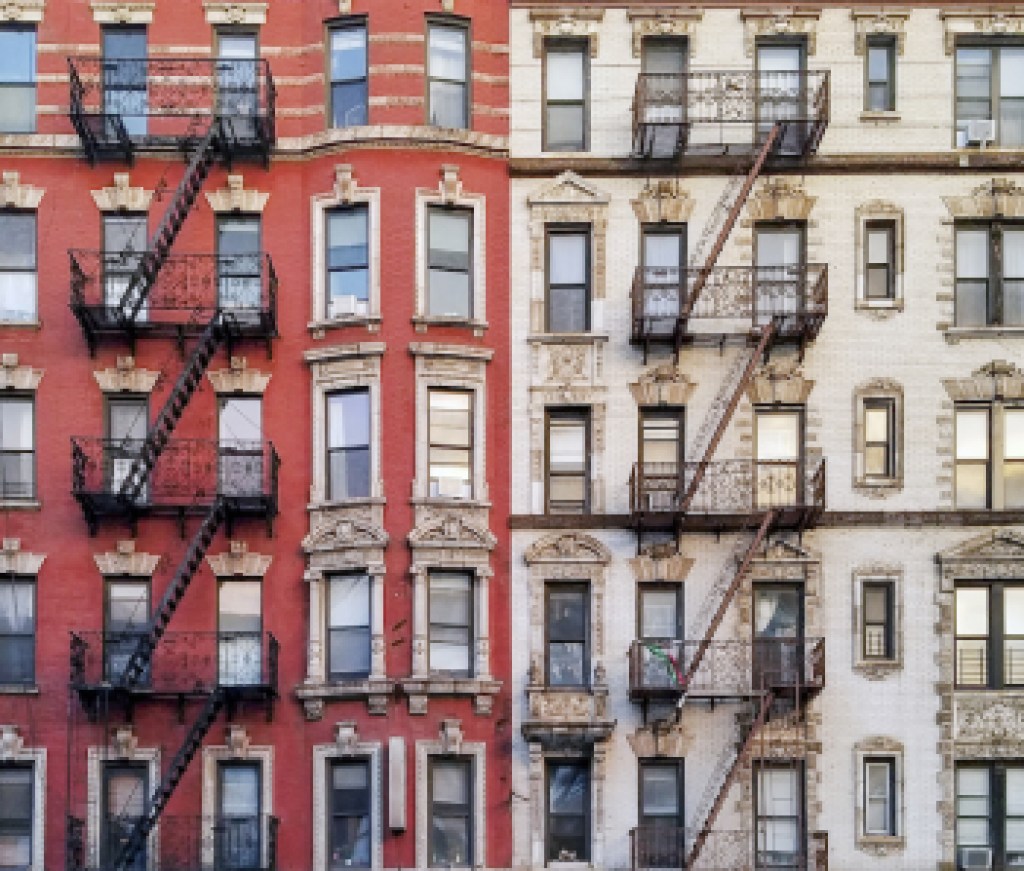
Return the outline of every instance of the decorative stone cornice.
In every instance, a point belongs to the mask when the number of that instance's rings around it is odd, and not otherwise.
[[[28,209],[37,209],[46,189],[20,182],[20,173],[16,171],[3,171],[2,176],[2,185],[0,185],[0,205],[7,208]]]
[[[647,553],[633,558],[628,561],[637,582],[659,582],[664,581],[679,582],[684,580],[693,566],[695,560],[677,553],[662,556],[651,553]]]
[[[677,179],[665,179],[647,182],[638,197],[631,201],[634,213],[640,223],[657,223],[661,222],[682,223],[689,221],[695,204],[689,193],[680,187]]]
[[[971,538],[937,554],[938,561],[943,564],[985,562],[1006,562],[1019,563],[1024,557],[1024,535],[1007,530],[994,530]]]
[[[5,353],[0,356],[0,390],[17,390],[32,391],[36,390],[44,374],[44,370],[25,365],[19,365],[19,358],[17,354]]]
[[[204,0],[203,6],[207,23],[211,25],[262,25],[266,23],[268,3],[264,2],[219,2],[219,0]]]
[[[212,210],[217,213],[241,212],[252,213],[262,213],[270,196],[269,192],[262,192],[244,187],[244,180],[242,175],[228,175],[227,180],[227,186],[218,190],[206,193],[207,200]]]
[[[946,196],[942,197],[944,203],[951,216],[956,219],[971,218],[1019,217],[1024,216],[1024,189],[1008,178],[994,178],[973,189],[970,195],[962,196]]]
[[[272,562],[272,556],[248,552],[247,546],[244,541],[231,541],[229,551],[207,557],[207,562],[214,576],[219,578],[230,577],[263,578],[266,574]]]
[[[120,211],[143,212],[148,211],[155,191],[131,186],[129,173],[114,173],[112,186],[90,191],[99,210],[106,212]]]
[[[765,37],[780,37],[805,36],[807,40],[807,53],[812,56],[816,50],[816,31],[821,12],[819,8],[792,6],[775,8],[745,8],[740,12],[744,25],[744,48],[747,56],[753,56],[757,39]]]
[[[644,371],[636,382],[630,384],[629,389],[638,406],[667,405],[686,405],[696,386],[673,362],[667,362],[658,366],[652,367]]]
[[[944,45],[946,54],[952,54],[955,49],[957,37],[971,35],[1000,36],[1012,36],[1024,33],[1024,6],[1017,5],[999,6],[995,4],[980,6],[963,6],[958,8],[951,4],[950,8],[940,9],[939,14],[945,29]]]
[[[606,565],[611,563],[611,553],[604,544],[591,536],[581,533],[555,533],[537,540],[528,547],[524,555],[524,560],[527,564],[544,563],[588,563]]]
[[[460,176],[460,169],[458,165],[450,164],[445,164],[441,166],[441,179],[438,186],[442,203],[445,204],[451,204],[462,198],[463,185]]]
[[[140,552],[135,552],[135,542],[131,540],[122,540],[117,542],[116,551],[94,554],[94,560],[101,575],[112,576],[153,577],[161,559],[159,555]]]
[[[388,545],[389,536],[379,525],[338,513],[329,517],[327,522],[318,526],[302,540],[303,552],[310,553],[357,549],[383,549]]]
[[[698,7],[685,7],[681,6],[668,9],[648,9],[640,8],[626,11],[632,26],[632,49],[634,57],[641,57],[643,38],[651,36],[667,36],[691,38],[694,34],[697,25],[703,17],[703,10]]]
[[[347,14],[351,13],[352,9],[351,4],[351,0],[338,0],[340,14]]]
[[[248,758],[251,743],[251,739],[245,727],[235,724],[229,724],[226,728],[226,732],[225,743],[229,756],[233,758]]]
[[[105,393],[127,392],[134,393],[151,393],[155,387],[160,377],[160,371],[135,368],[134,357],[118,357],[116,367],[102,370],[96,370],[92,373],[100,389]]]
[[[487,528],[475,523],[460,512],[452,511],[431,517],[408,534],[408,542],[411,548],[481,549],[493,550],[497,542],[496,537]]]
[[[868,36],[890,36],[895,39],[897,54],[903,55],[906,33],[906,27],[909,16],[909,9],[881,6],[877,7],[862,7],[852,9],[850,13],[855,25],[855,53],[860,56],[864,54]]]
[[[42,22],[46,0],[0,0],[0,22],[37,23]]]
[[[598,53],[598,28],[604,17],[604,9],[581,6],[579,7],[559,7],[552,9],[531,9],[530,18],[534,28],[533,43],[534,57],[539,58],[543,56],[544,41],[548,38],[588,38],[591,57],[596,57]]]
[[[566,170],[549,183],[544,186],[536,193],[528,197],[529,206],[546,205],[597,205],[606,206],[610,200],[609,194],[595,187],[571,170]]]
[[[0,760],[7,761],[12,759],[22,752],[24,745],[24,741],[20,734],[19,727],[15,725],[8,724],[4,724],[0,726]]]
[[[140,24],[147,25],[152,23],[156,4],[155,0],[133,0],[133,2],[124,2],[124,0],[90,0],[94,21],[98,24]]]
[[[0,550],[0,574],[37,575],[45,559],[46,554],[38,554],[22,551],[20,538],[4,538],[2,542],[2,550]]]
[[[818,198],[810,196],[798,185],[784,179],[767,179],[759,188],[758,192],[751,197],[747,209],[747,220],[754,222],[779,220],[806,221]]]
[[[335,198],[339,203],[348,204],[354,201],[359,187],[353,172],[353,167],[349,164],[336,164],[333,188]]]
[[[765,365],[752,379],[747,391],[748,398],[752,404],[805,404],[815,382],[806,378],[794,365],[783,362]]]
[[[409,344],[409,351],[413,356],[422,357],[444,357],[487,362],[493,358],[493,349],[484,347],[425,342],[414,342]]]
[[[225,369],[209,371],[207,376],[216,393],[221,394],[239,393],[254,394],[264,394],[269,384],[271,374],[247,368],[245,358],[232,357],[229,368]]]
[[[1012,363],[1004,360],[995,360],[973,372],[971,378],[955,379],[943,379],[942,383],[950,399],[955,402],[968,401],[1018,400],[1024,398],[1024,373]]]

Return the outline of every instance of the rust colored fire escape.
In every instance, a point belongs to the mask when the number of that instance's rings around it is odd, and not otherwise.
[[[165,513],[177,516],[184,535],[186,515],[200,515],[200,523],[158,605],[143,625],[128,638],[129,647],[113,669],[106,653],[106,636],[88,641],[85,632],[72,637],[72,688],[93,713],[116,700],[131,706],[139,697],[176,699],[180,714],[200,683],[202,704],[182,743],[116,855],[107,856],[103,865],[117,871],[134,867],[169,800],[222,708],[253,698],[265,703],[269,719],[277,692],[277,641],[273,638],[243,639],[237,650],[256,644],[260,660],[225,670],[223,638],[213,638],[217,676],[202,682],[197,674],[176,674],[177,685],[156,685],[155,654],[173,616],[186,593],[220,527],[236,516],[263,516],[269,525],[277,512],[277,454],[269,442],[226,457],[220,447],[196,440],[174,440],[171,436],[219,348],[250,337],[270,341],[276,334],[276,276],[268,258],[261,254],[245,279],[260,288],[244,302],[221,298],[223,260],[207,255],[173,255],[173,247],[215,164],[245,157],[268,163],[274,140],[274,86],[266,61],[212,61],[208,59],[120,60],[124,72],[153,89],[204,78],[198,92],[214,95],[214,107],[199,105],[185,83],[173,99],[163,93],[145,113],[145,122],[161,131],[158,136],[138,133],[147,126],[120,116],[105,90],[110,72],[95,58],[71,59],[71,118],[90,163],[107,158],[132,160],[136,149],[181,151],[187,155],[185,172],[144,252],[71,252],[71,307],[82,327],[91,352],[102,338],[126,339],[134,345],[137,334],[174,336],[183,350],[187,336],[198,336],[164,403],[138,443],[126,450],[108,439],[76,438],[72,441],[73,491],[93,532],[102,517],[126,517],[134,525],[139,515]],[[218,288],[218,300],[191,305],[189,280],[204,289]],[[68,867],[78,869],[73,833],[81,826],[68,816]],[[119,284],[106,274],[112,261],[122,264]],[[201,864],[200,856],[189,856],[187,864]]]

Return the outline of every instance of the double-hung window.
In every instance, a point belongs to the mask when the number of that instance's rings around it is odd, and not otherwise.
[[[2,27],[0,31],[0,133],[30,133],[35,131],[36,123],[36,30],[31,27]]]
[[[428,390],[428,427],[429,431],[428,470],[430,496],[466,499],[472,498],[473,448],[473,397],[471,391],[434,388]]]
[[[327,250],[326,254],[327,318],[333,318],[356,315],[363,316],[369,314],[369,213],[366,205],[355,205],[330,210],[326,214]]]
[[[544,88],[543,151],[584,151],[588,149],[588,92],[589,88],[588,75],[589,42],[585,40],[557,40],[547,40],[545,47]]]
[[[863,784],[864,788],[863,805],[863,831],[866,836],[896,836],[896,800],[895,796],[896,778],[896,759],[890,756],[876,757],[872,756],[863,758]]]
[[[368,124],[367,41],[367,29],[364,21],[354,21],[333,26],[329,31],[330,47],[330,123],[333,128]]]
[[[34,322],[37,317],[37,254],[36,231],[37,220],[35,212],[17,211],[0,211],[0,321],[13,322]]]
[[[133,580],[111,580],[107,582],[104,645],[104,679],[115,685],[123,683],[126,669],[132,655],[136,651],[140,639],[148,626],[150,615],[150,585],[147,579]],[[141,682],[148,682],[148,669]]]
[[[886,36],[870,36],[866,41],[865,96],[865,110],[877,112],[891,111],[895,110],[895,70],[896,42],[894,38]]]
[[[956,764],[956,812],[955,835],[957,851],[957,869],[982,868],[1007,869],[1024,867],[1024,766],[1019,759],[1005,762],[989,761]]]
[[[343,871],[348,868],[371,867],[371,809],[370,764],[368,759],[338,759],[330,761],[329,772],[330,795],[329,800],[329,860],[328,871]]]
[[[547,764],[546,858],[549,863],[562,861],[587,863],[590,859],[591,838],[590,827],[591,805],[591,770],[589,761],[565,760],[550,760]]]
[[[959,404],[955,410],[955,506],[962,509],[1004,509],[1024,507],[1024,406],[999,403]]]
[[[804,801],[803,770],[799,763],[794,762],[787,765],[761,765],[757,770],[755,786],[756,869],[796,869],[802,866],[804,831],[803,821]]]
[[[14,576],[0,579],[0,685],[32,684],[35,680],[36,605],[36,583],[32,579]]]
[[[32,849],[34,772],[31,765],[5,765],[0,766],[0,869],[27,869],[33,865]]]
[[[428,289],[427,312],[430,316],[468,318],[472,317],[472,258],[473,212],[469,209],[455,209],[431,206],[428,210]]]
[[[465,572],[436,571],[429,572],[429,640],[428,651],[429,667],[431,671],[469,677],[473,672],[473,597],[472,576]]]
[[[955,590],[955,682],[958,687],[971,688],[1024,687],[1024,583],[957,583]]]
[[[890,479],[896,475],[896,436],[895,401],[891,398],[872,398],[864,399],[864,466],[865,478],[868,482],[879,479]]]
[[[868,220],[864,226],[865,241],[864,250],[865,261],[864,268],[865,281],[864,296],[867,301],[890,301],[895,299],[895,250],[896,222],[891,220]]]
[[[33,398],[19,396],[0,398],[0,499],[13,500],[27,500],[35,497],[34,404]]]
[[[963,224],[956,228],[956,266],[955,321],[957,327],[1012,326],[1024,326],[1024,224]]]
[[[546,584],[547,687],[585,687],[590,685],[589,618],[589,589],[585,584],[553,583]]]
[[[551,409],[546,414],[547,469],[546,474],[546,512],[551,513],[587,513],[590,509],[590,409]]]
[[[327,437],[328,497],[333,500],[369,497],[370,492],[370,400],[368,388],[357,388],[327,395]]]
[[[469,127],[469,28],[461,23],[432,21],[428,25],[428,123],[433,126],[464,129]]]
[[[131,136],[145,136],[148,128],[148,43],[146,27],[110,26],[102,30],[103,70],[103,110],[107,118],[107,136],[117,136],[116,123],[122,124],[125,132]]]
[[[892,660],[895,655],[895,625],[894,585],[892,581],[880,580],[863,581],[861,588],[862,626],[861,650],[863,660]]]
[[[650,868],[679,868],[683,866],[685,841],[683,829],[683,777],[682,760],[649,760],[640,762],[639,772],[640,790],[640,825],[635,845],[639,867]]]
[[[570,226],[549,226],[547,233],[547,331],[552,332],[584,332],[590,330],[591,287],[590,228]]]
[[[958,147],[977,146],[984,142],[1007,148],[1024,148],[1024,44],[974,44],[966,43],[957,46],[956,53],[956,142]]]
[[[472,760],[462,758],[432,757],[429,766],[429,815],[430,819],[429,846],[430,867],[467,867],[473,865],[473,805]]]
[[[369,675],[371,667],[371,578],[365,574],[338,574],[330,577],[328,592],[329,597],[328,618],[328,671],[330,680],[338,680],[364,678]]]

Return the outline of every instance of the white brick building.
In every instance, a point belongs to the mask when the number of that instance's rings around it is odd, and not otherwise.
[[[808,7],[513,2],[511,36],[512,279],[514,811],[516,867],[648,867],[834,869],[1024,868],[1024,170],[1024,10],[1019,7]],[[750,173],[763,147],[767,163]]]

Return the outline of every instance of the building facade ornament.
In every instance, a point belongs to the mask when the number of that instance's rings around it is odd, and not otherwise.
[[[266,23],[268,7],[268,2],[219,2],[219,0],[204,0],[203,6],[207,23],[214,26],[237,25],[262,25]]]
[[[744,224],[766,221],[807,221],[818,197],[811,196],[798,184],[783,178],[767,178],[759,185],[756,193],[752,195],[747,206]]]
[[[638,221],[643,224],[654,224],[662,222],[675,223],[685,223],[689,221],[695,205],[695,201],[686,190],[679,185],[678,179],[661,179],[648,181],[635,199],[630,202]]]
[[[113,185],[90,191],[99,211],[107,212],[124,211],[133,212],[148,212],[155,192],[138,186],[130,186],[130,173],[115,173],[113,177]]]
[[[952,402],[1017,400],[1024,399],[1024,372],[1011,362],[1004,360],[995,360],[974,371],[970,378],[952,379],[942,379],[942,385]]]
[[[792,361],[783,360],[765,365],[753,376],[747,389],[747,395],[752,405],[779,404],[805,404],[815,382],[805,377],[799,367]]]
[[[753,56],[758,38],[794,37],[806,37],[807,53],[812,56],[816,51],[817,28],[821,12],[820,8],[794,6],[773,8],[743,8],[740,13],[744,27],[744,49],[748,58]]]
[[[217,370],[211,370],[207,372],[207,377],[217,394],[243,393],[248,394],[263,394],[266,390],[271,379],[271,374],[248,368],[246,359],[242,357],[232,357],[229,368]]]
[[[243,175],[228,175],[226,187],[206,193],[207,200],[212,210],[216,213],[242,212],[247,213],[262,213],[270,196],[269,192],[262,192],[257,190],[245,188]]]
[[[37,209],[45,193],[45,189],[34,185],[20,183],[20,173],[16,171],[3,171],[2,176],[2,184],[0,184],[0,205],[7,208],[22,209]]]
[[[23,575],[37,575],[40,570],[47,555],[33,553],[21,550],[21,541],[17,538],[4,538],[0,552],[0,574]]]
[[[229,551],[207,557],[207,562],[214,576],[218,578],[233,577],[264,578],[274,558],[270,555],[249,552],[246,543],[242,541],[231,541]]]
[[[647,37],[676,37],[692,39],[696,32],[696,26],[703,19],[703,10],[699,7],[679,6],[665,9],[651,8],[639,8],[627,10],[627,17],[632,27],[632,53],[635,58],[641,57],[643,39]]]
[[[112,24],[124,24],[147,25],[152,23],[156,5],[155,0],[134,0],[130,3],[123,0],[90,0],[94,22],[101,25]]]
[[[973,5],[951,5],[938,11],[945,30],[944,47],[947,55],[953,54],[959,38],[967,36],[992,36],[1007,37],[1018,36],[1024,33],[1024,6],[1007,4]]]
[[[135,551],[135,541],[131,539],[119,540],[114,551],[94,554],[94,561],[101,575],[106,576],[151,577],[155,574],[161,559],[159,555]]]
[[[596,57],[598,53],[599,28],[604,16],[604,9],[593,7],[580,6],[578,7],[559,7],[547,9],[531,9],[529,18],[533,25],[533,53],[535,58],[542,58],[545,40],[549,38],[588,38],[591,57]]]
[[[641,374],[637,381],[629,385],[630,391],[638,406],[673,405],[686,406],[697,385],[686,376],[675,363],[670,361],[657,366],[650,367]]]
[[[40,23],[43,19],[46,0],[1,0],[0,5],[0,21],[23,23]]]
[[[876,36],[892,37],[895,41],[897,54],[903,56],[906,33],[906,28],[910,13],[909,9],[880,6],[873,8],[869,7],[853,8],[850,13],[855,29],[855,52],[859,57],[864,55],[868,38]]]
[[[1024,217],[1024,188],[1007,178],[994,178],[974,188],[968,196],[943,196],[942,199],[951,217],[955,219],[980,218],[1015,218]]]
[[[118,393],[123,392],[143,394],[152,392],[159,380],[161,375],[160,371],[137,368],[133,357],[118,357],[116,366],[102,370],[94,370],[93,375],[101,391],[105,393]]]

